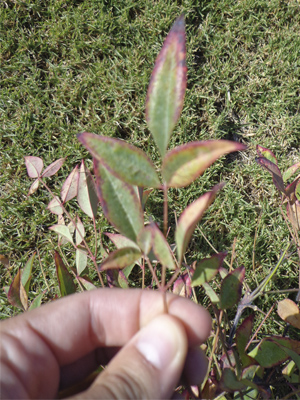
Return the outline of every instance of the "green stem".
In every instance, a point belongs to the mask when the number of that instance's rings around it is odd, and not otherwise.
[[[164,236],[167,237],[168,225],[168,188],[166,184],[163,185],[164,199],[163,217],[164,219]]]

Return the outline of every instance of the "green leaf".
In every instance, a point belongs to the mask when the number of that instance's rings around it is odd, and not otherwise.
[[[103,210],[104,214],[109,221],[113,225],[125,236],[134,241],[136,240],[138,234],[144,226],[144,217],[140,202],[132,186],[120,180],[113,175],[94,158],[94,170],[96,177],[96,183],[98,194]]]
[[[300,168],[300,162],[297,163],[287,169],[282,175],[284,181],[286,181],[292,177]]]
[[[164,156],[172,132],[181,113],[183,105],[187,79],[185,38],[185,26],[183,14],[175,22],[165,41],[161,50],[156,60],[152,74],[147,94],[146,107],[146,119],[150,130],[162,156]]]
[[[34,254],[28,259],[22,272],[21,282],[24,287],[27,294],[27,296],[29,291],[29,287],[31,276],[32,268],[36,253],[32,253]]]
[[[77,275],[80,276],[81,274],[85,269],[87,265],[87,252],[84,250],[80,249],[76,249],[76,265]]]
[[[119,249],[118,249],[111,253],[109,255],[100,266],[100,271],[104,271],[110,269],[121,269],[131,265],[141,257],[141,252],[135,248],[127,247]]]
[[[10,286],[7,297],[8,297],[8,301],[14,306],[23,310],[27,310],[28,304],[27,306],[28,300],[27,294],[21,281],[21,276],[20,269],[19,269],[17,274],[13,280]]]
[[[224,258],[225,258],[227,254],[228,253],[224,252],[222,253],[214,254],[212,257],[203,259],[197,263],[195,271],[192,277],[192,287],[199,286],[206,282],[208,282],[214,278],[218,272],[219,268],[222,266]]]
[[[255,364],[255,360],[247,355],[245,348],[247,345],[250,339],[251,334],[253,327],[254,318],[254,314],[251,314],[246,318],[238,328],[236,332],[236,344],[243,368],[250,366],[251,364]]]
[[[152,233],[152,246],[153,252],[160,263],[163,267],[174,270],[176,269],[176,265],[174,261],[173,254],[167,241],[162,233],[154,223],[149,226],[151,227],[150,228]]]
[[[55,258],[56,271],[58,279],[61,296],[66,296],[70,294],[72,294],[76,292],[76,286],[73,280],[73,278],[64,264],[58,252],[56,251],[55,250],[54,260]]]
[[[51,230],[55,232],[59,235],[61,236],[71,243],[75,244],[74,243],[71,234],[68,227],[64,225],[62,225],[56,224],[58,225],[54,225],[50,227],[49,226],[49,230]]]
[[[273,182],[277,189],[282,192],[285,193],[285,189],[282,176],[280,171],[278,167],[274,163],[267,159],[263,157],[261,157],[256,159],[256,162],[263,167],[269,172],[272,174]]]
[[[275,338],[273,338],[273,342],[274,340],[286,354],[294,361],[300,371],[300,356],[296,352],[291,349],[287,347],[282,345],[282,343]]]
[[[245,266],[240,266],[231,272],[226,276],[222,282],[221,286],[220,295],[220,308],[224,310],[225,309],[231,308],[237,304],[241,297],[242,291],[242,286],[245,276]]]
[[[206,193],[199,198],[191,204],[184,210],[179,219],[178,224],[176,228],[175,237],[176,242],[179,265],[181,264],[182,258],[187,246],[196,226],[201,219],[205,211],[214,200],[218,190],[222,188],[225,184],[219,184],[214,187],[211,191]]]
[[[218,304],[220,300],[219,297],[211,287],[208,283],[203,283],[202,285],[204,289],[206,294],[209,298],[212,304]]]
[[[75,226],[76,231],[75,232],[76,246],[77,246],[82,243],[83,240],[85,236],[85,231],[84,226],[82,222],[79,217],[80,216],[77,216],[76,227]]]
[[[140,231],[138,236],[137,238],[137,242],[139,246],[142,250],[145,255],[147,255],[150,253],[153,243],[152,236],[152,230],[150,225],[147,225]]]
[[[263,157],[267,159],[276,165],[278,165],[277,159],[276,158],[273,152],[268,149],[263,147],[259,145],[257,145],[256,148],[257,153],[259,157]]]
[[[96,192],[95,183],[93,178],[90,173],[86,168],[83,161],[82,161],[79,173],[78,187],[77,198],[78,203],[83,212],[93,219],[96,217],[97,212],[98,200]]]
[[[29,308],[29,310],[32,310],[41,306],[42,298],[44,295],[44,293],[42,293],[38,295],[32,302]]]
[[[120,234],[108,233],[104,233],[113,243],[118,249],[126,247],[133,247],[139,250],[139,248],[136,243],[124,236]]]
[[[191,183],[197,178],[215,161],[221,156],[231,152],[244,150],[247,147],[242,144],[236,142],[224,140],[217,140],[213,141],[192,142],[178,147],[168,152],[164,158],[162,166],[162,175],[164,180],[168,187],[183,187]]]
[[[245,385],[240,381],[238,379],[234,371],[229,368],[224,368],[220,382],[221,388],[224,390],[231,392],[237,391],[241,391],[247,389],[247,386]]]
[[[79,276],[78,279],[82,285],[83,285],[85,289],[89,291],[89,290],[93,290],[98,288],[94,285],[88,280],[84,278]]]
[[[58,196],[55,196],[49,203],[47,207],[48,210],[52,213],[58,215],[62,215],[64,212],[64,210],[62,206],[62,202],[60,200]]]
[[[95,159],[96,159],[115,176],[124,182],[134,185],[142,187],[150,186],[158,188],[161,187],[155,168],[152,162],[142,150],[121,140],[103,136],[96,135],[88,132],[83,132],[77,136],[79,141],[86,147]]]

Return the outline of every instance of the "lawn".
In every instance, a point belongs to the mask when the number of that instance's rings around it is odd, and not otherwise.
[[[236,240],[234,266],[245,265],[248,286],[255,288],[255,280],[261,280],[276,263],[290,236],[279,209],[280,200],[271,178],[255,161],[255,146],[259,144],[272,150],[277,157],[280,169],[284,169],[299,161],[300,127],[300,102],[299,98],[300,76],[300,14],[298,2],[273,0],[174,1],[88,0],[6,0],[0,4],[1,39],[0,44],[1,91],[0,139],[1,149],[0,172],[0,254],[10,259],[10,271],[1,264],[1,286],[9,285],[11,278],[36,250],[40,254],[34,265],[32,296],[45,290],[44,303],[59,293],[53,257],[57,239],[47,228],[55,223],[57,218],[45,208],[51,198],[42,188],[28,199],[27,194],[32,182],[27,175],[23,156],[41,156],[46,166],[60,157],[68,157],[62,170],[48,182],[52,190],[58,193],[65,178],[83,158],[92,169],[91,158],[75,137],[78,132],[87,131],[123,139],[143,149],[157,164],[158,154],[145,121],[145,96],[155,59],[172,24],[180,13],[186,14],[188,86],[182,115],[172,137],[170,147],[196,140],[227,139],[241,142],[247,145],[246,151],[221,158],[188,188],[170,190],[169,224],[174,228],[175,220],[186,206],[218,182],[225,181],[226,185],[197,228],[187,254],[187,261],[199,260],[214,253],[212,246],[218,251],[228,251],[227,261],[231,260],[233,244]],[[298,287],[297,257],[293,254],[282,267],[270,286],[271,291]],[[163,198],[155,191],[150,197],[146,207],[147,215],[161,223]],[[287,295],[277,294],[257,299],[257,306],[266,313],[274,302]],[[8,304],[5,292],[0,293],[1,318],[6,318],[19,312]],[[112,231],[99,208],[97,226],[101,232]],[[273,321],[277,318],[275,311],[262,333],[279,331]],[[70,212],[77,212],[76,201],[70,204]],[[139,279],[136,273],[131,285],[139,286]],[[70,263],[74,263],[74,255],[70,252]],[[83,218],[86,224],[90,224],[88,218]]]

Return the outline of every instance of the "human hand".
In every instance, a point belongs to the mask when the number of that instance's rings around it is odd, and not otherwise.
[[[204,377],[207,367],[207,359],[198,346],[208,337],[211,326],[210,316],[204,308],[187,299],[166,292],[166,298],[160,291],[111,289],[100,289],[69,296],[0,323],[1,341],[0,366],[1,370],[1,399],[56,398],[58,391],[69,387],[82,380],[101,365],[108,365],[87,390],[72,398],[90,399],[125,398],[137,399],[146,398],[152,399],[170,398],[183,373],[185,381],[190,384],[200,384]]]

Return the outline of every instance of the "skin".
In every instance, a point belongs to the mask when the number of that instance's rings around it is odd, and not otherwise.
[[[91,399],[119,399],[124,398],[139,399],[143,398],[154,399],[171,398],[181,376],[187,384],[200,384],[204,377],[207,367],[207,360],[199,347],[208,337],[211,327],[211,320],[207,310],[189,300],[169,293],[165,296],[158,291],[142,290],[101,289],[69,296],[0,323],[0,363],[1,399],[57,398],[58,391],[68,388],[82,380],[101,365],[109,365],[97,377],[88,389],[70,398]]]

